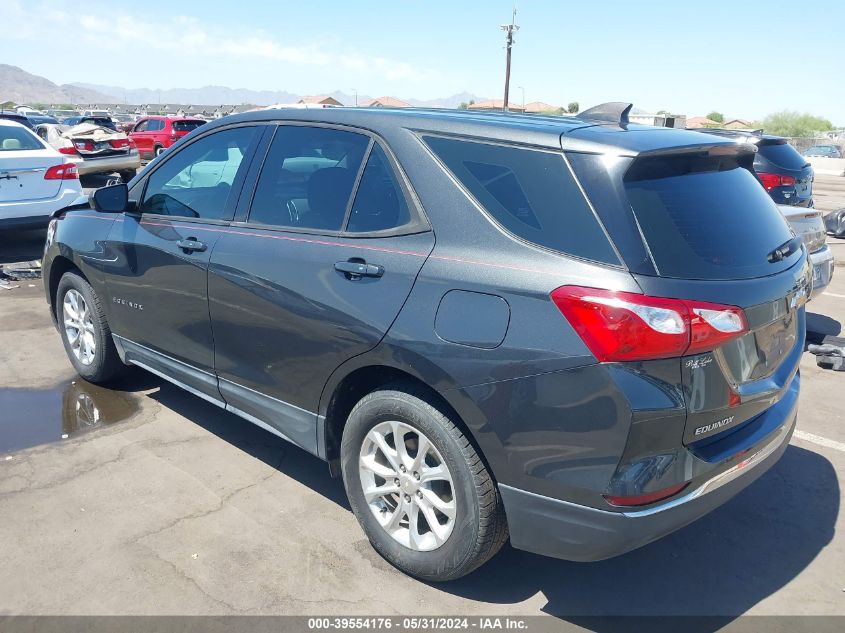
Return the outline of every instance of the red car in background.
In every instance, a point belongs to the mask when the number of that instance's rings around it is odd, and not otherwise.
[[[149,116],[141,119],[137,122],[129,133],[129,138],[133,140],[140,154],[142,159],[150,159],[158,155],[175,143],[178,139],[204,124],[204,120],[196,118],[156,116]]]

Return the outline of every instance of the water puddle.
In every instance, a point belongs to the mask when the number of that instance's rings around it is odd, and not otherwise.
[[[104,388],[77,379],[49,389],[0,389],[0,454],[11,452],[34,446],[63,440],[102,427],[114,424],[130,418],[139,410],[139,402],[129,394]]]

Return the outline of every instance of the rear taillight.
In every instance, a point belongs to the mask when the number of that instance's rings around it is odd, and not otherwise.
[[[664,298],[576,286],[563,286],[551,292],[551,298],[597,359],[601,362],[629,361],[676,357],[712,350],[747,331],[747,323],[742,308],[688,300]]]
[[[76,180],[79,178],[76,165],[71,163],[66,163],[50,167],[45,173],[44,178],[46,180]]]
[[[110,146],[115,149],[124,149],[129,147],[129,143],[128,139],[115,139],[109,141]]]
[[[794,186],[796,182],[795,178],[791,176],[764,172],[756,172],[766,190],[770,191],[774,188],[780,186]]]
[[[71,146],[63,147],[58,149],[58,152],[65,155],[78,156],[78,152],[75,147]]]
[[[90,141],[78,141],[74,142],[76,149],[90,152],[94,150],[94,143]]]
[[[128,143],[128,147],[131,149],[135,149],[137,147],[135,142],[133,139],[129,138],[127,139]]]
[[[605,499],[612,505],[623,507],[644,506],[666,499],[680,492],[687,486],[689,482],[685,482],[654,492],[640,495],[630,496],[617,496],[605,495]]]

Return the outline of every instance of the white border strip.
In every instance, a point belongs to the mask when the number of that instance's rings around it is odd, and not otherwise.
[[[793,432],[793,436],[801,440],[813,443],[822,446],[843,452],[845,452],[845,443],[840,442],[802,431],[798,430]]]

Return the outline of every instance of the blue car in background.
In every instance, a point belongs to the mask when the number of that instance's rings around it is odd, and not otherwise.
[[[753,168],[758,178],[773,200],[780,205],[814,207],[812,192],[814,177],[814,171],[809,162],[789,143],[785,137],[763,134],[761,130],[751,131],[728,129],[700,129],[695,131],[731,138],[736,141],[756,145],[758,151],[755,156]]]

